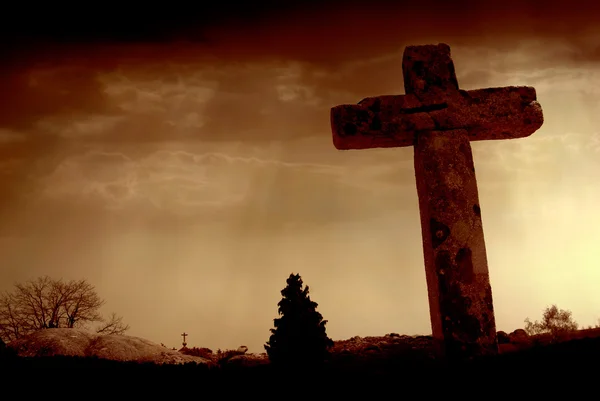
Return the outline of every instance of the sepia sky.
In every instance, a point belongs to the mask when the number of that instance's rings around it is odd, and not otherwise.
[[[5,59],[0,67],[0,291],[10,290],[13,284],[47,274],[54,278],[87,279],[107,302],[103,313],[118,312],[131,327],[129,334],[180,348],[182,331],[189,333],[188,346],[231,349],[246,344],[252,352],[263,352],[287,276],[299,272],[328,323],[326,332],[335,340],[368,335],[431,333],[412,148],[339,151],[333,147],[329,115],[330,107],[382,94],[403,94],[402,53],[406,45],[449,43],[461,89],[519,85],[535,86],[544,114],[545,124],[529,138],[472,143],[498,330],[510,331],[522,327],[524,318],[540,319],[544,308],[552,304],[571,311],[580,325],[595,325],[600,317],[600,51],[600,11],[576,2],[527,2],[421,1],[417,2],[354,1],[256,2],[240,8],[225,0],[205,10],[162,9],[72,11],[74,18],[57,9],[13,15],[11,27],[3,27]]]

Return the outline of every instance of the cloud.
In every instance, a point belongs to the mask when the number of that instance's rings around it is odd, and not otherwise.
[[[112,72],[98,73],[96,79],[101,85],[100,91],[110,107],[69,114],[49,113],[40,115],[33,126],[37,129],[63,138],[107,142],[150,142],[186,138],[217,141],[240,139],[251,141],[277,140],[306,137],[329,134],[329,116],[314,87],[304,85],[299,79],[298,64],[285,62],[266,65],[247,63],[243,65],[224,66],[218,70],[204,64],[195,65],[194,71],[185,74],[190,67],[166,71],[158,67],[154,71],[146,69],[139,71],[122,67]]]
[[[239,58],[217,57],[222,48],[183,44],[146,46],[96,47],[96,54],[91,53],[93,48],[59,52],[51,65],[41,54],[37,60],[33,55],[20,64],[6,66],[0,79],[14,95],[0,112],[0,126],[28,136],[53,135],[76,140],[118,142],[152,142],[185,138],[215,141],[243,140],[252,142],[330,136],[329,108],[340,103],[355,103],[365,97],[386,94],[403,93],[402,50],[409,40],[401,36],[394,47],[374,47],[378,51],[349,54],[345,60],[305,59],[300,53],[267,58],[241,54]],[[491,40],[484,45],[458,40],[452,47],[460,85],[467,89],[492,86],[531,85],[536,87],[539,96],[560,89],[581,88],[581,97],[597,103],[595,82],[600,79],[590,64],[575,64],[594,51],[592,42],[586,36],[579,43],[570,38],[546,39],[535,36],[518,40]]]
[[[154,216],[201,216],[214,220],[225,219],[227,213],[277,216],[273,220],[335,221],[353,215],[360,219],[379,214],[375,199],[383,197],[393,203],[408,191],[415,197],[411,150],[339,152],[332,148],[329,107],[342,103],[355,103],[367,96],[403,92],[402,69],[402,42],[410,43],[408,38],[396,39],[396,46],[349,54],[343,59],[304,58],[301,51],[296,56],[262,57],[242,53],[238,56],[214,57],[222,50],[199,46],[128,46],[113,48],[115,57],[78,50],[68,58],[61,52],[53,65],[34,60],[25,68],[10,70],[16,105],[2,110],[0,140],[3,202],[19,203],[41,188],[37,177],[43,177],[45,199],[77,200],[83,214],[87,206],[117,213],[124,210],[142,210]],[[452,49],[461,87],[470,88],[526,84],[536,86],[547,123],[534,136],[516,142],[473,144],[480,185],[500,193],[512,179],[534,180],[535,172],[546,169],[545,179],[557,179],[566,170],[554,160],[572,160],[571,166],[580,166],[576,160],[592,159],[598,144],[581,129],[581,135],[560,147],[537,141],[540,137],[555,136],[571,129],[564,108],[581,124],[596,127],[595,118],[560,93],[578,93],[586,105],[597,103],[596,83],[600,78],[591,64],[574,64],[593,49],[593,41],[578,45],[567,38],[553,42],[536,39],[492,41],[484,46],[458,40]],[[216,160],[182,161],[172,155],[180,150],[195,156],[212,155]],[[121,159],[105,155],[102,162],[92,162],[91,154],[97,151],[123,155]],[[322,199],[338,200],[344,206],[322,205]],[[308,164],[331,166],[321,172],[309,169]],[[298,163],[304,167],[295,169],[284,163]],[[265,205],[276,204],[271,210]]]
[[[26,139],[25,135],[24,135],[13,130],[7,129],[0,129],[0,146],[4,144],[23,141]]]
[[[85,65],[67,63],[56,66],[41,66],[36,63],[30,65],[14,67],[9,65],[0,70],[0,84],[5,92],[10,95],[2,105],[0,112],[0,127],[19,131],[32,129],[39,120],[48,117],[62,116],[66,118],[89,113],[106,113],[111,111],[111,107],[104,93],[102,84],[96,79],[98,71]]]
[[[560,134],[553,134],[549,132],[534,133],[531,137],[505,141],[487,141],[474,144],[474,157],[476,161],[475,165],[478,172],[484,170],[486,174],[508,174],[514,178],[525,181],[554,181],[560,178],[567,169],[578,171],[578,176],[587,175],[586,170],[595,175],[595,171],[590,171],[590,166],[598,166],[596,151],[593,146],[593,139],[586,132],[568,132]]]
[[[354,167],[308,163],[285,162],[280,160],[233,156],[222,153],[194,153],[182,150],[172,151],[154,151],[144,156],[129,156],[124,152],[91,151],[65,158],[57,167],[39,182],[38,204],[85,205],[93,220],[95,210],[104,215],[108,213],[129,220],[158,219],[169,226],[228,221],[265,229],[281,227],[289,224],[320,225],[341,221],[375,218],[385,211],[376,204],[386,204],[390,199],[399,202],[405,190],[401,175],[413,176],[412,165],[407,167],[403,162],[393,165],[381,164]],[[416,196],[413,182],[409,181],[408,190]]]
[[[66,139],[72,139],[76,140],[88,137],[96,137],[105,135],[109,131],[114,129],[127,118],[124,116],[110,116],[95,114],[81,116],[78,118],[71,118],[69,122],[65,122],[60,118],[48,118],[44,119],[38,123],[37,128],[47,133],[51,133],[59,137]]]

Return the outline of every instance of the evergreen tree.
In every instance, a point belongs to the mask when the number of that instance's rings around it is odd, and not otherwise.
[[[270,339],[265,345],[265,349],[273,365],[294,367],[319,365],[326,360],[329,354],[329,350],[333,345],[333,341],[327,336],[325,326],[327,322],[316,309],[318,304],[310,299],[308,286],[302,289],[303,283],[299,274],[291,274],[287,280],[287,285],[281,292],[283,298],[278,304],[278,312],[281,317],[274,319],[274,329],[270,329],[271,333]]]

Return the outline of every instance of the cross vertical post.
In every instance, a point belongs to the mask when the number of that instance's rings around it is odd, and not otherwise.
[[[180,335],[183,337],[183,342],[182,344],[185,349],[186,345],[187,347],[186,338],[188,335],[188,334],[184,332]]]

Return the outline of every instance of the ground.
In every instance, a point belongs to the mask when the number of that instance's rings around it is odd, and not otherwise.
[[[575,391],[579,388],[587,388],[595,379],[587,376],[594,373],[588,366],[595,366],[600,357],[600,329],[578,331],[558,342],[547,336],[530,337],[518,330],[504,337],[500,356],[457,365],[450,365],[433,357],[431,336],[406,336],[393,333],[377,337],[355,337],[335,342],[329,361],[319,369],[301,369],[291,372],[271,367],[265,355],[247,354],[241,350],[222,361],[207,358],[187,359],[180,353],[135,337],[111,335],[109,339],[85,335],[69,329],[65,332],[58,329],[50,329],[25,341],[7,344],[10,348],[19,350],[20,356],[0,363],[6,375],[33,380],[36,373],[45,377],[54,373],[64,378],[66,368],[70,382],[86,387],[100,383],[118,384],[136,391],[147,391],[154,396],[154,390],[165,386],[171,391],[179,386],[182,391],[190,385],[203,393],[216,386],[225,394],[237,389],[262,388],[261,396],[269,386],[292,386],[297,382],[340,391],[364,389],[374,390],[390,387],[402,393],[412,388],[429,391],[445,391],[449,388],[464,391],[493,386],[495,392],[521,393],[523,388],[538,391]],[[6,383],[14,382],[7,376]]]

